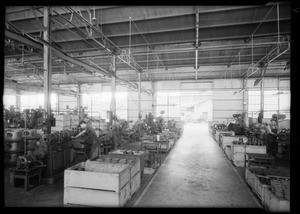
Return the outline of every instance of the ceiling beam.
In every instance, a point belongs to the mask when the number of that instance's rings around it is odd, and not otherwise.
[[[27,38],[27,36],[23,36],[9,30],[5,29],[5,36],[10,37],[10,38],[21,42],[28,45],[34,45],[36,48],[41,49],[43,48],[42,44],[49,46],[52,50],[55,55],[60,58],[74,64],[83,68],[86,69],[81,72],[88,73],[94,76],[94,72],[97,72],[103,75],[102,77],[105,81],[105,77],[107,77],[111,78],[112,74],[109,72],[98,66],[94,67],[83,62],[79,60],[73,58],[69,56],[51,44],[47,42],[40,38],[35,39],[33,38]],[[117,77],[116,81],[123,85],[126,84],[131,88],[131,87],[135,90],[137,90],[137,86],[136,86],[125,80],[122,80],[118,78]],[[141,92],[148,94],[148,95],[152,93],[152,91],[146,90],[145,91],[143,87]]]
[[[5,77],[4,86],[6,88],[14,88],[12,89],[18,88],[22,90],[31,91],[39,91],[43,92],[43,86],[39,86],[26,84],[21,84],[16,81],[13,81],[12,79]],[[51,91],[53,91],[59,94],[68,95],[68,96],[72,96],[76,97],[78,94],[77,92],[73,91],[69,91],[61,89],[58,89],[54,87],[51,87]]]

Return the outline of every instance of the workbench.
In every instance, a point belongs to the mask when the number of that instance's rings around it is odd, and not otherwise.
[[[24,184],[23,186],[25,191],[29,191],[29,190],[34,188],[40,185],[41,183],[41,176],[43,168],[46,165],[35,165],[37,166],[33,166],[27,169],[19,169],[15,167],[9,169],[10,173],[10,185],[16,188],[20,188],[20,186],[22,186],[17,184],[17,180],[23,180]],[[36,184],[32,184],[31,181],[36,177],[38,178],[37,182],[34,183]]]

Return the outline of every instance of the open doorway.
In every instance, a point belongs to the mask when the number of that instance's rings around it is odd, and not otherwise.
[[[188,91],[186,92],[181,92],[181,105],[180,112],[181,120],[185,121],[187,123],[205,123],[212,120],[212,116],[213,108],[212,109],[213,101],[213,95],[212,91]]]

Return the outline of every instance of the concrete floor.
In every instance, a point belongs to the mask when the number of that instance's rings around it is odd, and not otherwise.
[[[147,187],[134,204],[134,207],[221,207],[260,208],[261,206],[249,188],[231,164],[222,150],[209,134],[208,127],[206,124],[187,124],[185,128],[183,135],[176,144]]]

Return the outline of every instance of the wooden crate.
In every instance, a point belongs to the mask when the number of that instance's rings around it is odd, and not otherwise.
[[[254,174],[253,179],[253,187],[254,191],[256,194],[261,200],[262,201],[263,199],[267,188],[270,188],[270,186],[262,183],[259,179],[259,177],[264,177],[266,176],[261,176]]]
[[[242,138],[244,142],[247,142],[248,140],[249,139],[245,136],[222,136],[220,141],[221,145],[221,146],[223,149],[224,151],[227,145],[232,145],[230,144],[234,141],[239,141],[240,138]]]
[[[141,172],[138,172],[132,179],[131,177],[130,188],[130,192],[131,196],[140,188],[141,182]]]
[[[145,162],[146,158],[146,152],[144,151],[132,151],[133,153],[133,155],[128,155],[130,156],[134,156],[139,158],[140,164],[140,170],[139,170],[141,173],[141,177],[143,177],[144,171]],[[124,155],[124,150],[116,150],[109,152],[108,155],[119,155],[121,157],[125,156]]]
[[[214,137],[215,140],[219,143],[220,143],[219,140],[219,135],[222,133],[228,133],[232,135],[233,137],[234,133],[233,131],[216,130]]]
[[[231,159],[234,165],[238,167],[244,167],[244,153],[233,153],[231,150]],[[246,157],[246,162],[247,160],[247,155]],[[247,161],[246,164],[247,166]]]
[[[81,188],[86,188],[106,190],[114,191],[119,192],[121,188],[125,185],[130,181],[130,165],[125,164],[102,163],[94,161],[88,162],[82,162],[73,166],[69,168],[64,170],[64,186],[67,187],[69,186]],[[80,169],[84,169],[86,171],[80,171]]]
[[[265,190],[264,197],[262,201],[263,205],[264,205],[268,208],[267,209],[273,212],[289,212],[290,210],[290,201],[279,198],[269,189],[271,188],[266,188]]]
[[[79,188],[70,186],[64,188],[64,206],[75,206],[82,206],[105,207],[122,207],[130,198],[131,197],[130,192],[130,183],[128,182],[119,192],[111,191],[106,191],[97,189]]]
[[[246,153],[251,153],[266,154],[266,146],[249,145],[246,145]],[[244,145],[240,144],[235,144],[231,143],[232,152],[235,153],[244,153],[245,149],[244,150]]]
[[[97,157],[90,160],[97,161],[98,159],[102,159],[106,160],[108,158],[118,158],[119,160],[122,159],[126,159],[128,164],[130,165],[130,178],[134,177],[139,171],[140,173],[140,167],[141,163],[140,158],[137,157],[132,155],[116,154],[109,152],[109,154],[107,155],[100,155]],[[131,163],[128,163],[128,161],[131,161]]]
[[[245,173],[246,181],[250,186],[255,194],[259,197],[261,201],[263,201],[266,189],[269,188],[270,188],[270,186],[262,183],[259,179],[259,177],[267,177],[265,176],[261,176],[251,172],[249,169],[249,167],[246,167]]]
[[[72,204],[92,206],[123,206],[130,197],[130,183],[131,179],[130,174],[130,164],[117,164],[92,161],[87,162],[82,162],[73,166],[69,168],[64,171],[64,205],[68,204]]]

